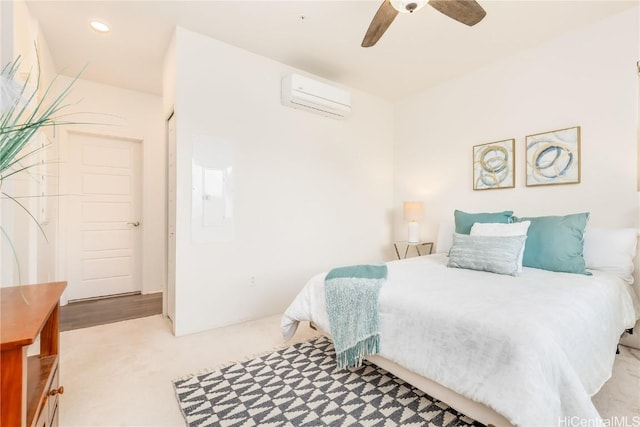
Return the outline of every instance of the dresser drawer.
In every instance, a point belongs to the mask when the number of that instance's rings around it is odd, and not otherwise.
[[[33,427],[57,427],[58,423],[58,408],[60,396],[64,391],[64,387],[60,387],[60,379],[58,369],[57,357],[49,358],[52,363],[49,364],[51,367],[46,383],[42,391],[42,398],[39,410],[36,414],[36,422],[30,425]],[[34,362],[38,360],[38,356],[34,356]],[[31,401],[38,396],[30,396]],[[43,365],[41,362],[39,366]]]
[[[43,412],[47,411],[48,417],[47,415],[48,422],[47,427],[57,427],[57,414],[59,402],[60,395],[64,393],[64,388],[59,385],[59,365],[56,365],[51,381],[48,387],[47,398],[47,403],[46,408],[43,408]]]

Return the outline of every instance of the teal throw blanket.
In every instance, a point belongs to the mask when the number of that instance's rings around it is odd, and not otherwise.
[[[332,336],[336,353],[337,365],[338,369],[349,367],[359,367],[366,355],[377,354],[380,348],[378,301],[379,290],[387,278],[387,265],[357,265],[353,266],[336,268],[330,271],[325,278],[325,293],[327,310],[330,326],[330,332]]]

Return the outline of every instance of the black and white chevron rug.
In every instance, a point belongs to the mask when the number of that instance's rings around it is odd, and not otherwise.
[[[302,343],[209,373],[175,381],[174,385],[180,407],[189,426],[216,426],[235,427],[264,426],[272,427],[289,426],[369,426],[373,427],[406,426],[478,426],[482,425],[461,414],[382,369],[368,362],[358,369],[337,371],[333,346],[329,339],[323,337]]]

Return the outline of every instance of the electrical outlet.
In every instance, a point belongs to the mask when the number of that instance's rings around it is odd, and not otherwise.
[[[251,276],[250,281],[250,287],[255,287],[256,285],[256,281],[255,276]]]

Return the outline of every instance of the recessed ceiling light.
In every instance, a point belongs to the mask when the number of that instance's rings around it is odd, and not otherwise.
[[[110,30],[109,26],[102,22],[94,20],[90,22],[90,26],[96,31],[100,33],[106,33],[110,31]]]

